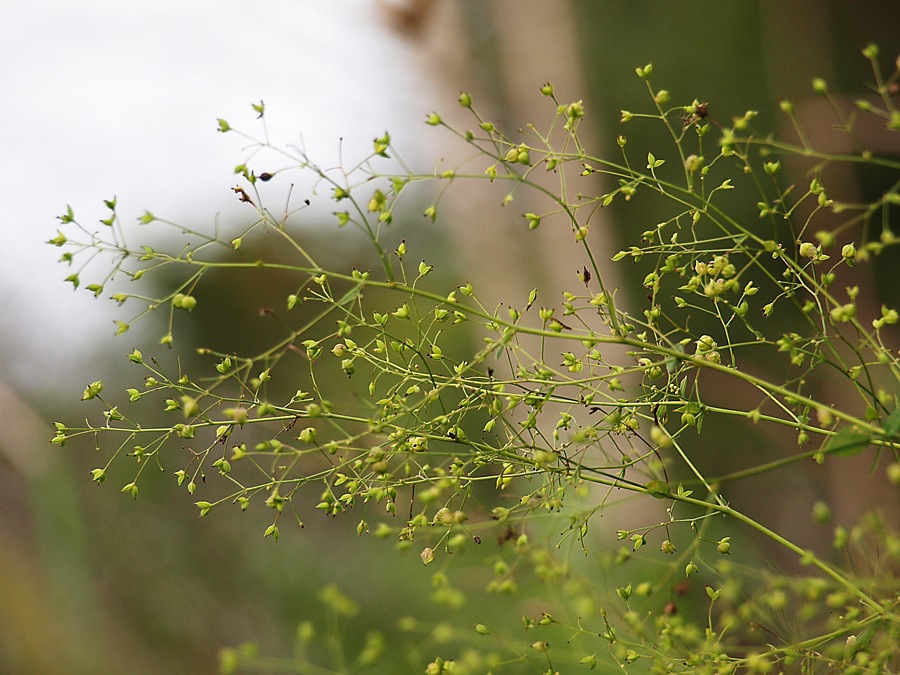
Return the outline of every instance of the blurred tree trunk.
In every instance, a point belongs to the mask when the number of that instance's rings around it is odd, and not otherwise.
[[[445,4],[413,0],[404,4],[404,27],[415,26],[414,38],[422,45],[422,63],[418,65],[423,76],[437,82],[443,95],[436,108],[448,123],[458,129],[474,129],[474,117],[455,100],[461,91],[469,92],[478,111],[514,140],[536,140],[517,133],[533,122],[539,130],[549,126],[557,107],[538,91],[544,83],[552,83],[559,101],[579,101],[585,89],[581,59],[575,35],[575,16],[569,2],[543,2],[532,0],[503,0],[489,3],[467,0]],[[448,199],[440,215],[450,237],[456,259],[467,272],[486,306],[502,301],[524,303],[531,288],[546,290],[540,301],[547,306],[559,305],[560,289],[579,291],[578,273],[587,262],[581,246],[573,239],[570,224],[559,218],[547,219],[537,231],[528,232],[523,213],[553,209],[553,204],[527,191],[517,191],[511,204],[501,208],[505,186],[482,181],[465,185],[466,199]],[[450,137],[443,151],[449,166],[473,154]],[[559,191],[560,174],[538,170],[530,176],[551,191]],[[568,174],[565,179],[584,193],[599,193],[597,180]],[[600,218],[592,222],[591,241],[605,251],[611,250],[603,231],[605,223]],[[580,128],[583,144],[595,153],[601,152],[589,122]],[[482,158],[467,166],[475,174],[483,172],[489,164]]]

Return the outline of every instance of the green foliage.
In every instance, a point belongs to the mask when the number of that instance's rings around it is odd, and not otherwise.
[[[195,231],[144,213],[141,224],[172,228],[181,238],[171,251],[127,243],[135,234],[120,223],[115,199],[99,232],[88,230],[69,209],[54,240],[70,267],[87,258],[67,280],[76,285],[98,253],[112,260],[110,272],[88,292],[128,280],[112,298],[133,311],[119,333],[153,313],[168,316],[160,345],[176,346],[176,322],[203,309],[206,275],[278,271],[293,287],[264,311],[278,318],[266,349],[252,354],[197,347],[205,365],[170,367],[134,348],[125,362],[142,381],[118,400],[96,379],[82,397],[101,405],[96,423],[81,427],[57,422],[54,443],[89,435],[106,453],[92,480],[110,483],[115,465],[132,465],[122,492],[135,498],[148,465],[173,473],[172,485],[194,496],[198,516],[267,508],[272,515],[261,535],[273,544],[319,514],[338,517],[359,534],[391,540],[434,569],[432,601],[450,611],[476,589],[459,590],[451,581],[456,553],[473,550],[486,569],[479,582],[513,620],[466,625],[397,616],[402,644],[386,648],[384,635],[371,633],[349,657],[334,645],[339,624],[360,612],[359,604],[331,585],[319,597],[331,616],[332,667],[357,670],[381,661],[386,652],[434,648],[413,669],[430,673],[521,672],[523,662],[548,672],[600,668],[651,672],[884,671],[896,669],[900,616],[894,578],[900,559],[900,536],[874,513],[849,529],[832,522],[828,503],[816,502],[814,521],[834,527],[834,555],[793,540],[733,503],[728,492],[742,479],[772,476],[800,463],[831,464],[865,452],[871,459],[873,479],[900,482],[900,361],[887,345],[896,338],[897,310],[886,307],[868,317],[854,269],[897,243],[889,217],[900,201],[900,181],[871,204],[843,203],[832,197],[830,166],[861,163],[896,173],[900,163],[864,148],[847,156],[819,151],[808,141],[789,101],[780,106],[796,127],[798,144],[752,134],[753,110],[725,125],[699,101],[672,104],[670,92],[654,89],[650,64],[636,70],[649,94],[648,112],[621,111],[622,125],[662,124],[672,140],[668,148],[640,148],[618,135],[618,159],[593,156],[578,137],[586,106],[558,100],[549,83],[540,91],[552,103],[550,123],[514,139],[480,116],[471,95],[458,100],[473,117],[471,130],[453,128],[436,112],[424,122],[449,132],[475,152],[475,160],[421,175],[406,169],[387,134],[374,140],[372,154],[353,166],[324,169],[302,152],[274,147],[218,120],[218,131],[247,137],[253,154],[235,169],[243,184],[232,189],[254,220],[234,237]],[[428,260],[421,230],[405,228],[402,242],[394,234],[430,188],[424,218],[441,225],[441,203],[471,182],[488,180],[509,205],[519,191],[533,188],[547,207],[522,214],[526,229],[553,227],[583,250],[583,269],[559,300],[534,291],[495,310],[483,304],[465,272]],[[319,262],[319,254],[304,243],[308,204],[269,209],[267,187],[281,172],[303,170],[334,204],[333,247],[354,229],[368,241],[377,260],[371,269]],[[646,198],[664,200],[669,214],[611,259],[632,266],[639,292],[620,298],[591,234],[601,208]],[[725,474],[704,469],[703,453],[724,454],[729,442],[710,428],[722,422],[751,434],[765,426],[780,443],[775,461],[745,456]],[[878,103],[860,102],[851,114],[832,101],[839,129],[851,137],[862,116],[876,116],[893,132],[900,115],[889,92],[900,76],[883,77],[875,68]],[[305,652],[317,629],[306,622],[299,629],[297,657],[281,665],[307,672],[317,658]],[[222,651],[221,668],[229,673],[262,658],[251,644]],[[780,573],[758,563],[758,551],[787,550],[803,573]],[[806,158],[813,166],[804,186],[781,182],[787,158]],[[264,238],[279,240],[278,255],[254,256]],[[610,185],[603,195],[584,191],[595,177]],[[168,422],[146,424],[148,401]],[[538,599],[521,619],[517,597]],[[737,215],[745,204],[755,204],[756,222]],[[829,98],[827,83],[816,79],[812,91]],[[279,160],[286,168],[255,174]],[[828,374],[829,394],[818,384]]]

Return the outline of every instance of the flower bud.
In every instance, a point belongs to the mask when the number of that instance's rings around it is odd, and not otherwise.
[[[641,68],[641,67],[636,68],[635,71],[640,78],[645,80],[649,78],[653,68],[652,63],[648,63],[645,67]]]
[[[717,347],[717,343],[715,341],[711,336],[707,335],[703,335],[695,342],[696,346],[696,353],[701,353],[711,351]]]
[[[584,106],[582,101],[578,101],[571,104],[567,107],[566,114],[569,119],[572,120],[583,117],[585,113]]]
[[[841,306],[833,308],[830,312],[830,315],[833,321],[837,322],[846,323],[850,321],[855,315],[855,306],[852,304],[845,304]]]
[[[703,157],[693,154],[688,156],[685,160],[684,165],[688,172],[693,173],[697,171],[702,167],[704,159]]]

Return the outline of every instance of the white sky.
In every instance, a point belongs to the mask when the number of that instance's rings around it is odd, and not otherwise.
[[[271,140],[285,144],[303,139],[311,154],[332,156],[342,135],[346,153],[368,151],[372,139],[388,128],[396,139],[402,130],[406,147],[415,148],[434,100],[422,82],[414,47],[388,28],[375,0],[269,0],[251,3],[234,0],[155,0],[149,3],[114,0],[36,0],[6,4],[0,26],[0,149],[3,158],[0,179],[0,257],[0,380],[32,396],[41,395],[40,383],[79,387],[92,346],[126,353],[130,346],[112,338],[114,305],[61,282],[69,272],[56,262],[61,252],[43,243],[56,234],[57,218],[70,203],[80,221],[89,226],[107,215],[101,201],[117,195],[122,219],[136,218],[145,208],[172,219],[211,222],[215,213],[239,206],[228,188],[235,184],[232,168],[244,159],[238,140],[215,131],[218,116],[246,130],[255,130],[251,102],[265,100]]]

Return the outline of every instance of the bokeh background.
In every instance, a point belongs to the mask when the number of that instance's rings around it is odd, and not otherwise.
[[[0,130],[3,152],[0,323],[0,672],[212,672],[221,647],[255,640],[266,653],[290,655],[299,623],[328,621],[317,591],[334,581],[361,605],[358,614],[346,617],[349,644],[360,644],[369,629],[390,630],[395,617],[414,607],[424,616],[463,626],[493,610],[428,602],[436,591],[415,555],[398,558],[389,544],[355,536],[352,526],[311,523],[273,545],[260,537],[262,519],[209,518],[200,523],[188,495],[161,479],[136,502],[88,479],[98,457],[88,445],[51,446],[52,420],[78,421],[87,414],[79,399],[86,382],[102,377],[109,389],[129,387],[121,356],[159,338],[154,322],[114,339],[115,304],[62,282],[69,271],[56,263],[59,251],[46,245],[68,204],[84,224],[106,216],[101,200],[117,196],[122,220],[135,222],[144,210],[196,227],[242,222],[243,214],[231,191],[234,166],[245,159],[241,140],[216,132],[216,117],[249,130],[256,120],[250,102],[266,101],[269,137],[276,143],[301,145],[326,164],[342,153],[359,156],[387,129],[412,167],[426,169],[457,151],[422,121],[434,109],[454,120],[458,92],[469,91],[481,111],[506,129],[550,118],[538,87],[550,80],[561,100],[584,99],[588,112],[586,133],[600,155],[614,147],[620,109],[644,109],[647,95],[632,69],[654,61],[656,84],[671,91],[674,100],[708,100],[711,117],[725,120],[757,108],[761,130],[780,130],[776,102],[789,97],[812,125],[826,117],[810,93],[810,78],[820,76],[849,101],[865,95],[869,73],[859,51],[869,41],[880,44],[886,71],[900,52],[900,6],[890,1],[791,0],[710,2],[478,0],[275,0],[251,5],[234,0],[139,3],[39,0],[7,7],[0,28],[0,83],[3,95]],[[539,285],[558,289],[581,266],[543,230],[530,237],[500,214],[487,229],[470,210],[496,205],[496,195],[486,194],[458,207],[432,234],[435,257],[466,268],[499,298]],[[624,214],[611,209],[603,228],[594,227],[599,245],[611,252],[655,216],[639,204]],[[251,344],[265,332],[211,320],[184,327],[199,341]],[[874,307],[897,299],[898,265],[880,265],[864,282]],[[785,486],[800,493],[833,488],[850,516],[868,506],[846,479],[835,486]],[[881,176],[851,176],[848,184],[863,197],[879,194]],[[251,308],[260,289],[223,286],[230,302],[242,291]],[[325,231],[311,234],[325,255],[329,253]],[[409,662],[396,661],[393,672],[405,672]]]

